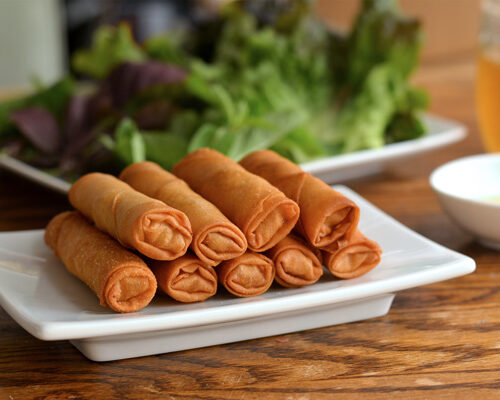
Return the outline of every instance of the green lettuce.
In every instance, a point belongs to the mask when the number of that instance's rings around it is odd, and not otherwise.
[[[96,31],[91,48],[76,52],[72,61],[74,70],[95,79],[97,84],[88,110],[89,124],[72,139],[78,144],[76,154],[82,160],[81,170],[94,168],[93,160],[99,158],[116,162],[116,168],[148,158],[169,169],[188,152],[205,147],[215,148],[237,161],[253,150],[269,148],[298,163],[348,152],[381,147],[388,143],[418,138],[426,133],[420,114],[428,105],[428,95],[408,82],[417,64],[422,41],[420,22],[403,14],[395,0],[365,0],[351,30],[345,34],[333,32],[314,16],[309,0],[289,0],[282,2],[260,2],[244,0],[227,4],[215,19],[196,23],[193,29],[178,33],[157,35],[148,39],[140,46],[135,42],[127,25],[103,26]],[[70,78],[48,88],[43,88],[34,95],[0,104],[0,138],[9,139],[12,147],[23,140],[9,119],[14,111],[29,107],[43,107],[63,125],[65,110],[74,88]],[[85,155],[86,147],[97,148],[92,157]],[[92,144],[84,141],[85,131]]]
[[[75,53],[72,58],[72,65],[75,71],[99,79],[105,78],[113,68],[126,61],[143,61],[146,57],[143,50],[133,39],[130,28],[126,23],[122,23],[115,27],[111,26],[101,26],[95,33],[93,37],[92,47],[90,49],[80,50]]]
[[[112,144],[112,149],[117,158],[125,165],[143,161],[146,160],[146,148],[143,137],[137,127],[132,120],[125,118],[117,125],[113,146]]]

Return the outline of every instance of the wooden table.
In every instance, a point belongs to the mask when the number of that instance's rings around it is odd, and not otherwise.
[[[477,263],[477,272],[461,278],[404,291],[398,294],[388,315],[371,320],[244,342],[155,356],[105,363],[90,362],[66,341],[42,342],[29,335],[0,309],[0,399],[135,399],[158,398],[181,399],[192,398],[215,399],[325,399],[334,397],[345,399],[431,398],[448,399],[470,398],[483,399],[500,397],[500,253],[481,247],[444,215],[428,184],[429,173],[440,164],[463,155],[482,151],[475,122],[473,91],[474,66],[468,57],[444,63],[438,61],[426,66],[416,80],[431,91],[433,112],[462,121],[469,127],[470,137],[457,145],[411,160],[380,175],[349,182],[351,187],[386,212],[416,231],[439,243],[473,257]],[[42,228],[54,214],[69,207],[64,197],[2,171],[0,175],[0,230]]]

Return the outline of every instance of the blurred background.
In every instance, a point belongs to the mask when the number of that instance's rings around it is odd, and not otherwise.
[[[212,147],[237,160],[257,148],[270,148],[295,162],[300,163],[423,137],[432,130],[425,123],[425,111],[464,123],[477,139],[476,108],[478,112],[484,144],[489,151],[500,151],[500,120],[496,111],[500,89],[500,65],[487,48],[500,49],[500,0],[244,0],[236,2],[221,0],[1,0],[0,7],[0,100],[35,90],[36,94],[14,102],[0,103],[0,146],[7,154],[70,181],[88,170],[101,170],[114,173],[130,163],[148,159],[170,169],[182,156],[200,147]],[[483,151],[480,140],[474,140],[478,152]]]
[[[209,12],[218,1],[200,0],[1,0],[0,5],[0,86],[14,88],[29,85],[35,76],[47,83],[57,80],[69,69],[69,58],[75,50],[90,45],[92,34],[99,25],[116,23],[123,20],[128,21],[132,27],[135,38],[140,42],[153,34],[177,28],[188,23],[190,18],[203,18],[202,12]],[[422,21],[425,33],[425,42],[421,58],[422,65],[475,58],[480,18],[480,0],[401,0],[400,4],[404,11]],[[336,29],[346,30],[350,27],[359,6],[358,0],[316,0],[315,7],[318,15]]]

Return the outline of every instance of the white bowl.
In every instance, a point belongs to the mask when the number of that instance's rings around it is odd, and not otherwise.
[[[500,250],[500,203],[490,202],[487,198],[500,197],[500,153],[494,153],[471,156],[452,161],[436,169],[430,176],[430,184],[436,193],[443,208],[452,219],[465,230],[471,233],[482,245]]]

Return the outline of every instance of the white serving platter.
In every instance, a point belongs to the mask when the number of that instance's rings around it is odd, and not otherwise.
[[[427,136],[416,139],[387,145],[379,149],[367,150],[325,158],[302,164],[301,167],[306,171],[329,183],[334,183],[379,172],[387,166],[392,164],[403,158],[407,160],[410,156],[429,151],[451,144],[464,138],[466,134],[466,127],[458,122],[431,115],[425,115],[424,122],[427,127]],[[61,193],[67,193],[70,187],[70,183],[49,174],[4,154],[0,154],[0,165],[22,176]]]
[[[377,241],[383,249],[382,263],[363,277],[349,280],[337,280],[327,272],[315,285],[297,289],[287,289],[274,286],[265,294],[252,298],[235,298],[223,292],[202,303],[180,304],[160,295],[143,310],[130,314],[120,314],[99,306],[97,296],[81,282],[70,274],[43,241],[43,230],[8,232],[0,233],[0,306],[29,333],[42,340],[69,340],[90,360],[105,361],[164,353],[299,331],[382,316],[389,311],[395,292],[464,275],[473,272],[475,268],[474,260],[444,247],[425,238],[399,223],[344,186],[334,187],[355,201],[361,209],[360,229],[369,237]]]

